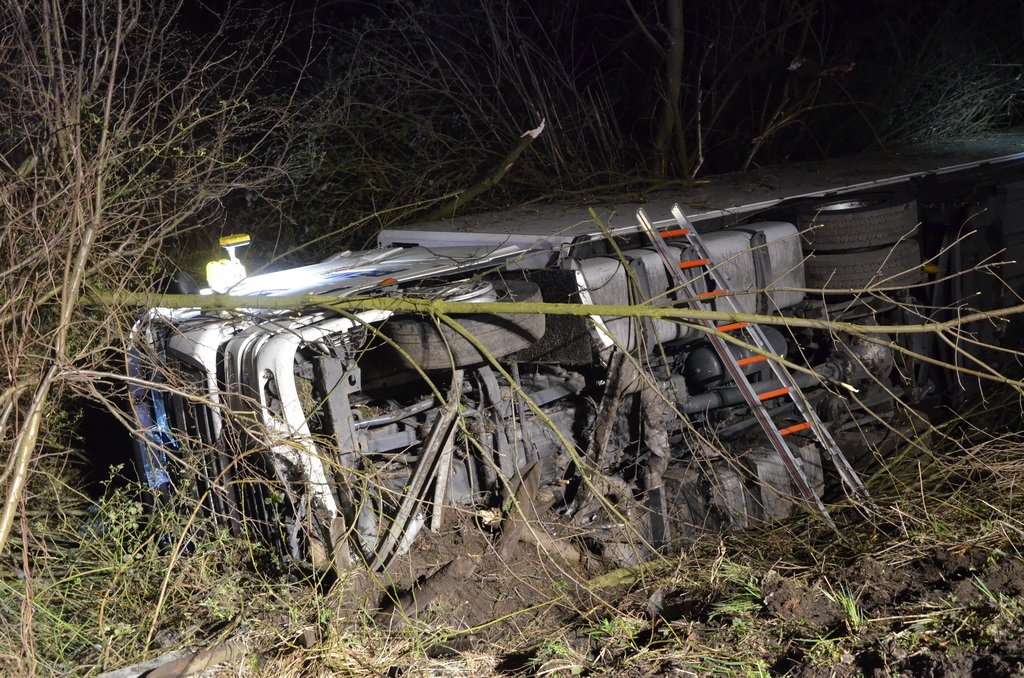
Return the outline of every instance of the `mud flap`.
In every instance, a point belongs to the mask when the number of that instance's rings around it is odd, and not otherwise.
[[[751,454],[748,464],[756,490],[754,494],[757,498],[758,518],[768,522],[785,520],[791,517],[797,504],[802,502],[797,494],[787,469],[774,451],[767,449]],[[811,488],[821,497],[824,493],[824,474],[820,455],[815,445],[809,444],[800,446],[791,445],[794,455],[800,464]]]
[[[751,517],[753,506],[752,498],[740,474],[730,468],[720,468],[714,471],[711,481],[712,489],[711,504],[725,519],[725,523],[733,530],[746,529],[752,525]]]

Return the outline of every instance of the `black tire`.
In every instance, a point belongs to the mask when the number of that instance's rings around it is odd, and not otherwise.
[[[802,235],[805,251],[825,252],[871,248],[894,244],[905,237],[913,237],[919,224],[916,200],[898,195],[881,193],[881,194],[854,195],[825,202],[821,202],[806,206],[799,211],[797,225]]]
[[[808,287],[818,289],[841,290],[860,290],[875,286],[887,289],[909,285],[922,281],[922,262],[918,242],[914,240],[905,240],[892,247],[887,247],[861,252],[810,255],[804,262],[804,270]]]
[[[407,355],[407,360],[424,370],[432,370],[469,367],[483,364],[488,361],[467,338],[446,324],[440,327],[430,318],[403,316],[392,319],[384,325],[383,330]],[[541,314],[477,314],[454,317],[456,321],[481,343],[496,358],[501,358],[526,348],[538,341],[545,332],[545,317]],[[529,281],[495,281],[493,285],[499,301],[516,302],[542,302],[539,285]]]

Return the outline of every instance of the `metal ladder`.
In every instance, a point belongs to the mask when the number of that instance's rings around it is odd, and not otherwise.
[[[707,329],[708,339],[782,461],[801,496],[820,513],[830,526],[836,527],[824,505],[808,481],[801,464],[785,440],[786,436],[803,431],[810,431],[834,465],[850,495],[874,513],[879,512],[862,481],[851,466],[783,363],[766,357],[774,354],[774,349],[759,325],[746,322],[732,322],[717,324],[712,320],[699,320]],[[677,225],[675,229],[658,232],[642,208],[636,213],[640,224],[661,257],[680,294],[693,310],[704,310],[707,299],[717,298],[734,313],[741,313],[736,301],[731,295],[728,276],[712,262],[709,252],[703,241],[677,205],[671,211]],[[765,402],[781,397],[789,397],[803,421],[780,429],[772,419]],[[743,372],[743,366],[760,362],[767,363],[779,386],[759,394]],[[722,333],[744,333],[760,353],[737,360]],[[681,271],[702,268],[715,285],[715,290],[697,294],[689,293],[689,282]],[[674,261],[664,239],[684,236],[698,257],[691,261]]]

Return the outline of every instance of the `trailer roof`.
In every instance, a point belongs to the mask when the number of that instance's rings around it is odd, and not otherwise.
[[[1024,131],[1017,130],[952,141],[919,143],[827,160],[789,164],[703,178],[694,185],[683,185],[646,194],[641,202],[638,196],[625,197],[621,202],[565,203],[531,205],[384,230],[379,237],[380,245],[411,244],[430,246],[476,243],[513,244],[529,249],[600,236],[603,230],[595,223],[590,210],[612,232],[635,229],[637,208],[644,208],[658,226],[667,226],[671,205],[679,203],[692,222],[721,217],[745,217],[796,199],[822,197],[897,185],[924,178],[1018,167],[1024,167]]]

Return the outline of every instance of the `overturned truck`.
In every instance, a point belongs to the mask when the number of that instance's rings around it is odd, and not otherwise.
[[[423,529],[437,530],[456,516],[469,516],[485,528],[520,510],[567,543],[621,564],[636,563],[663,545],[708,529],[737,529],[809,509],[829,520],[825,502],[846,498],[867,511],[872,503],[858,476],[892,431],[897,404],[931,399],[944,385],[931,366],[905,357],[928,351],[919,337],[833,331],[836,322],[873,326],[919,322],[933,316],[941,265],[949,263],[949,247],[924,244],[917,197],[901,183],[898,191],[821,192],[786,208],[789,220],[759,218],[735,209],[698,235],[683,210],[652,224],[642,212],[610,225],[594,213],[561,231],[540,226],[544,234],[464,227],[384,232],[378,250],[339,253],[315,265],[233,279],[220,291],[267,300],[313,295],[291,307],[241,299],[235,311],[153,308],[134,327],[130,368],[138,466],[157,502],[190,495],[224,526],[258,539],[283,559],[320,566],[384,568],[414,546]]]

